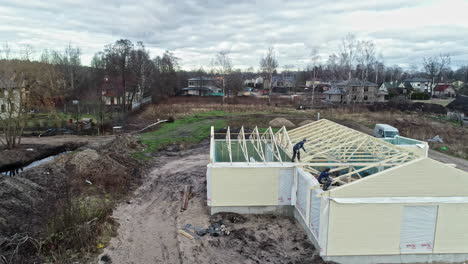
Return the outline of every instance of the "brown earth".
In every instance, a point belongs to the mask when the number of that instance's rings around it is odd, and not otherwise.
[[[46,226],[51,218],[61,209],[62,201],[70,195],[75,199],[87,194],[94,195],[104,195],[118,198],[126,194],[138,180],[140,169],[139,163],[130,156],[131,152],[143,149],[133,138],[125,136],[119,136],[109,142],[105,141],[100,144],[91,144],[76,151],[56,158],[52,161],[27,170],[15,176],[0,176],[0,260],[5,257],[11,263],[40,263],[35,247],[46,237]],[[16,236],[31,237],[33,242],[24,244],[16,251],[16,244],[9,246],[7,242]]]
[[[136,191],[133,198],[122,204],[114,211],[114,217],[118,219],[120,225],[117,237],[113,238],[100,257],[100,263],[230,263],[324,263],[316,254],[313,246],[307,239],[304,232],[298,225],[293,218],[280,216],[264,215],[241,215],[225,214],[210,216],[206,201],[206,165],[208,161],[209,146],[208,142],[204,142],[194,149],[176,152],[162,152],[156,157],[157,163],[150,174],[143,180],[143,184]],[[199,227],[206,228],[213,222],[222,219],[232,234],[226,236],[214,237],[206,235],[197,240],[191,240],[178,234],[177,230],[188,224]],[[184,185],[191,185],[193,194],[186,211],[180,212],[181,201]]]

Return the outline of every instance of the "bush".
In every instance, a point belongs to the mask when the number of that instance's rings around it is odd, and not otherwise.
[[[112,218],[108,217],[112,214],[113,203],[103,198],[86,198],[82,199],[66,199],[59,207],[56,214],[52,218],[48,225],[48,234],[46,239],[42,243],[42,255],[55,262],[68,261],[79,255],[79,253],[93,253],[98,251],[102,242],[98,241],[105,231],[110,231],[115,232]]]
[[[425,92],[416,92],[411,94],[411,100],[430,100],[431,96],[429,93]]]

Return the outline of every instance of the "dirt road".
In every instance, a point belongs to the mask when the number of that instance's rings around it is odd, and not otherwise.
[[[114,263],[136,263],[140,264],[153,263],[266,263],[323,263],[321,259],[315,256],[313,247],[306,238],[304,233],[292,218],[262,215],[237,216],[233,217],[228,215],[216,217],[226,217],[225,223],[232,232],[229,236],[213,237],[206,235],[197,240],[190,240],[177,234],[177,230],[187,224],[207,228],[212,220],[205,202],[206,198],[206,166],[208,159],[208,143],[203,143],[200,147],[187,151],[166,153],[156,157],[158,163],[131,200],[124,203],[114,211],[114,215],[120,224],[118,231],[118,236],[113,238],[100,258],[100,263],[110,263],[110,261],[101,261],[108,257]],[[183,187],[187,184],[192,185],[194,196],[190,199],[188,211],[180,212],[180,203]]]

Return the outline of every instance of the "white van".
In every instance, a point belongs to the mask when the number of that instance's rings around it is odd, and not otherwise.
[[[376,125],[374,129],[374,136],[378,138],[393,138],[399,135],[399,133],[398,129],[394,127],[387,124],[376,124]]]

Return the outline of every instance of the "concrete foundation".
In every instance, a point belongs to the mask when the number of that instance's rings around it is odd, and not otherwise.
[[[282,215],[289,216],[293,217],[295,208],[292,206],[287,205],[283,206],[211,206],[210,211],[212,215],[217,213],[224,212],[229,212],[241,214],[263,214]]]
[[[306,233],[306,234],[308,238],[312,243],[318,252],[320,249],[319,243],[311,231],[307,226],[305,222],[298,212],[297,208],[294,207],[293,215],[296,220]]]
[[[371,256],[367,255],[357,256],[320,256],[326,261],[331,261],[344,264],[381,264],[404,263],[465,263],[468,259],[468,254],[404,254],[400,255],[379,255]]]

